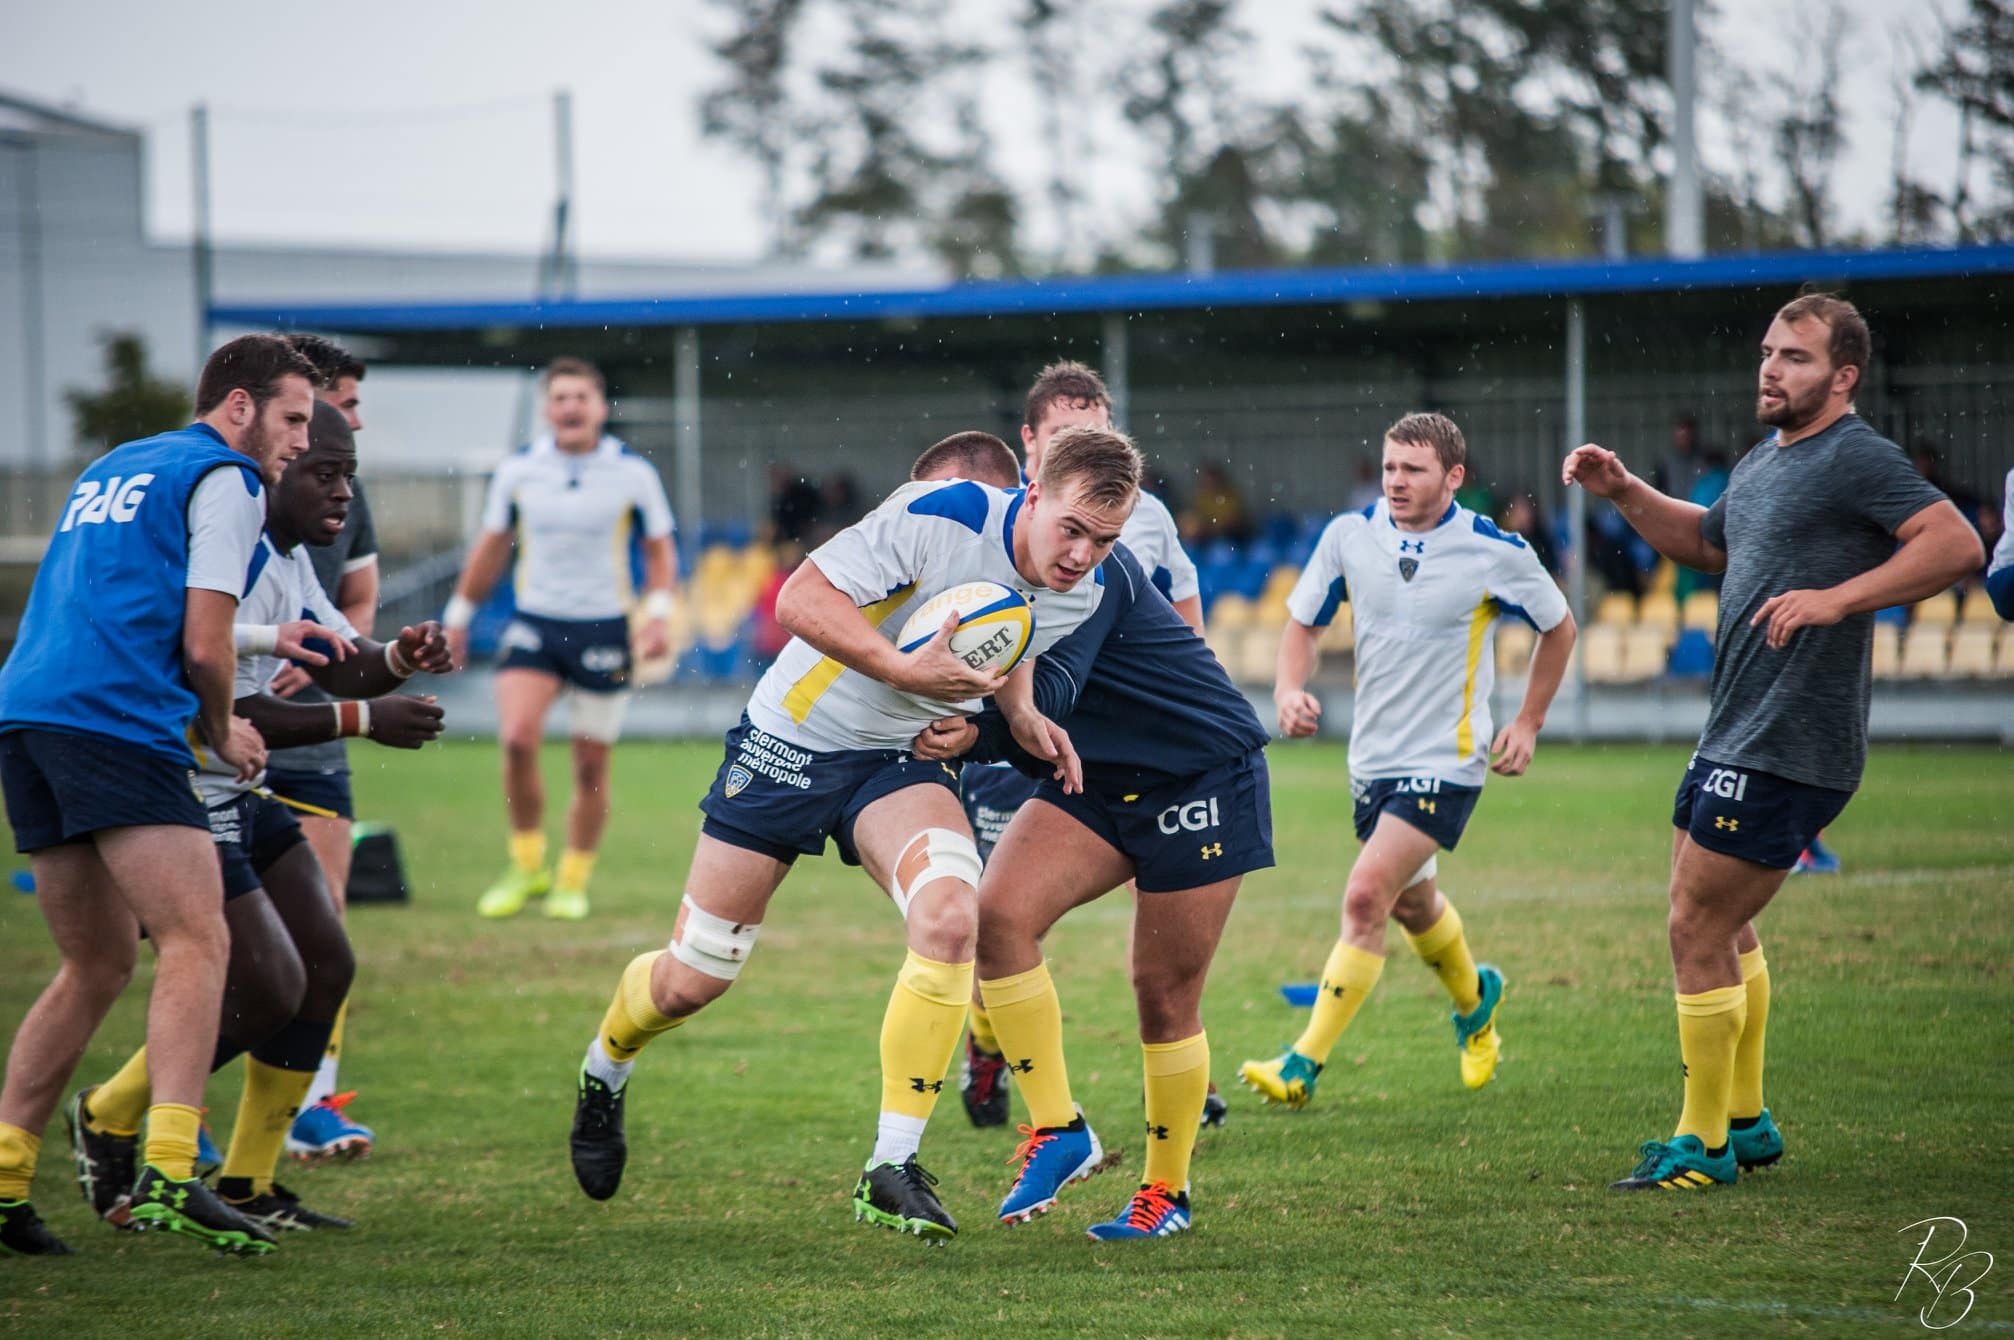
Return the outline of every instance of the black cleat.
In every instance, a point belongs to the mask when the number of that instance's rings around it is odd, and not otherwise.
[[[968,1034],[961,1079],[961,1099],[972,1125],[981,1128],[1005,1125],[1009,1118],[1009,1096],[1004,1055],[981,1048]]]
[[[1199,1129],[1224,1126],[1228,1115],[1228,1104],[1212,1081],[1208,1089],[1199,1123]]]
[[[857,1221],[864,1220],[905,1233],[913,1233],[938,1246],[957,1235],[957,1225],[941,1204],[933,1189],[939,1180],[922,1168],[914,1154],[902,1163],[882,1162],[864,1170],[853,1197]]]
[[[612,1090],[600,1080],[588,1074],[583,1066],[578,1083],[577,1104],[569,1143],[572,1166],[582,1191],[593,1200],[608,1200],[620,1187],[627,1156],[623,1114],[626,1089]]]
[[[130,1195],[136,1176],[137,1136],[123,1136],[89,1129],[87,1099],[96,1086],[80,1089],[65,1106],[64,1115],[78,1187],[96,1215],[119,1229],[133,1230],[130,1214]]]
[[[161,1228],[196,1238],[226,1254],[265,1255],[276,1249],[272,1234],[222,1202],[199,1178],[172,1181],[151,1164],[144,1166],[132,1192],[132,1219],[144,1229]]]
[[[51,1233],[28,1201],[0,1202],[0,1254],[31,1256],[52,1256],[73,1254],[72,1249]]]
[[[302,1204],[298,1196],[276,1182],[267,1193],[253,1195],[249,1178],[227,1178],[219,1181],[216,1192],[226,1205],[253,1223],[271,1232],[352,1228],[352,1221],[312,1210]]]

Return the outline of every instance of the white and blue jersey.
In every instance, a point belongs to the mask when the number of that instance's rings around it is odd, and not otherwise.
[[[962,480],[908,483],[862,519],[808,556],[830,583],[860,606],[864,615],[892,644],[915,606],[958,584],[992,581],[1021,592],[1034,609],[1033,631],[1026,655],[1039,656],[1087,620],[1106,593],[1102,568],[1065,592],[1033,586],[1020,575],[1013,558],[1014,530],[1026,494]],[[917,732],[934,719],[977,711],[978,704],[936,702],[908,694],[847,668],[794,637],[757,685],[746,712],[757,731],[796,748],[819,751],[907,749]]]
[[[242,598],[250,559],[264,521],[264,500],[256,465],[205,424],[122,445],[90,465],[79,475],[36,576],[15,648],[0,671],[0,732],[24,728],[106,737],[188,765],[192,757],[185,733],[200,704],[183,670],[185,591],[195,587]]]
[[[1494,627],[1501,616],[1521,617],[1542,633],[1558,625],[1569,613],[1565,597],[1522,537],[1502,531],[1489,519],[1453,503],[1433,529],[1419,533],[1399,530],[1383,498],[1368,508],[1337,517],[1326,529],[1287,602],[1292,620],[1312,629],[1327,626],[1345,599],[1353,608],[1356,651],[1356,695],[1348,764],[1352,779],[1429,778],[1457,786],[1481,787],[1493,737],[1489,703],[1494,681]]]
[[[2003,518],[2003,532],[1994,549],[1988,565],[1987,588],[1996,612],[2005,620],[2014,621],[2014,468],[2006,476]]]
[[[550,436],[537,439],[501,463],[492,478],[482,519],[485,532],[513,532],[517,543],[514,589],[518,611],[552,620],[580,621],[622,618],[633,602],[632,547],[637,536],[663,538],[673,534],[673,516],[656,467],[612,436],[604,436],[595,448],[585,453],[564,453]]]
[[[1129,549],[1154,586],[1172,603],[1200,595],[1197,567],[1181,545],[1175,521],[1166,505],[1157,497],[1143,490],[1133,511],[1122,530],[1120,542]]]

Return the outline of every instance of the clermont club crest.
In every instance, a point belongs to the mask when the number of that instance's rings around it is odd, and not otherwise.
[[[1410,582],[1418,571],[1420,561],[1413,557],[1401,557],[1398,561],[1398,568],[1403,580]]]
[[[725,789],[725,795],[730,798],[736,796],[752,782],[752,774],[746,769],[738,765],[729,768]]]

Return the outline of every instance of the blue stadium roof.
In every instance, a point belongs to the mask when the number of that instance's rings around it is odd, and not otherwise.
[[[1792,252],[1713,256],[1694,260],[1492,262],[1452,265],[1069,277],[951,284],[934,288],[815,293],[753,293],[516,301],[335,303],[224,303],[211,306],[210,317],[217,324],[359,332],[432,331],[536,327],[562,329],[968,317],[1341,304],[1363,302],[1421,302],[1741,288],[1831,282],[1926,279],[2014,274],[2014,244],[1938,249]]]

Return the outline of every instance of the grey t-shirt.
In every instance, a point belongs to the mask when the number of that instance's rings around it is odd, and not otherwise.
[[[1871,686],[1872,613],[1851,615],[1832,626],[1800,628],[1781,651],[1767,647],[1767,626],[1751,627],[1753,616],[1767,600],[1789,590],[1833,588],[1878,566],[1894,555],[1896,528],[1946,495],[1917,474],[1900,448],[1851,413],[1823,432],[1784,448],[1772,438],[1756,446],[1735,466],[1727,490],[1701,520],[1702,537],[1729,555],[1720,600],[1709,716],[1698,746],[1699,755],[1720,764],[1749,767],[1810,785],[1845,791],[1856,790],[1864,767]]]
[[[373,522],[361,482],[352,480],[354,495],[343,529],[331,544],[319,547],[305,546],[319,581],[333,605],[337,600],[342,577],[365,561],[375,559],[378,549]],[[335,740],[273,751],[269,757],[269,768],[286,772],[334,773],[349,771],[345,741]],[[330,702],[334,699],[312,684],[296,693],[290,701],[301,703]]]

